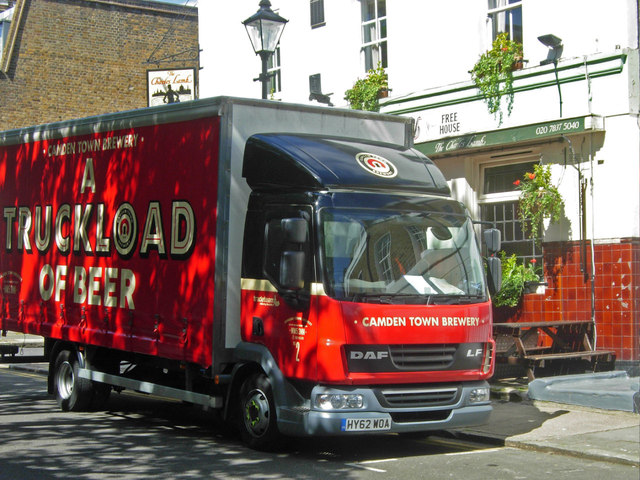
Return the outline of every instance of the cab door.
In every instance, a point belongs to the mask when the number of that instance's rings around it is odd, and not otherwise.
[[[243,259],[242,300],[242,336],[245,341],[265,345],[270,351],[284,375],[291,378],[314,380],[316,375],[317,326],[310,319],[310,292],[314,277],[314,260],[311,229],[311,208],[307,206],[299,207],[275,205],[260,211],[252,211],[248,213]]]

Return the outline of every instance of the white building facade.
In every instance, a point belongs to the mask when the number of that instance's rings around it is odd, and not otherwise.
[[[620,362],[637,363],[640,353],[640,75],[638,52],[638,0],[563,0],[453,0],[446,2],[401,0],[273,0],[272,9],[288,20],[275,59],[271,99],[310,104],[310,77],[319,75],[322,93],[327,94],[335,107],[346,107],[345,91],[380,62],[389,75],[390,97],[382,101],[382,112],[411,116],[416,120],[415,147],[434,160],[448,179],[454,195],[470,209],[475,218],[493,222],[503,231],[504,249],[527,261],[535,258],[547,285],[526,296],[519,309],[496,314],[510,320],[547,321],[595,320],[598,348],[614,349]],[[200,97],[223,95],[259,97],[262,89],[255,81],[261,67],[241,22],[257,10],[258,1],[203,0],[198,4],[201,54]],[[489,113],[468,71],[502,30],[523,44],[524,68],[514,72],[514,99],[512,115],[496,116]],[[546,227],[538,240],[524,238],[517,212],[518,189],[512,184],[535,164],[548,165],[565,204],[561,220]],[[552,33],[561,43],[557,62],[544,63],[552,51],[537,38]]]

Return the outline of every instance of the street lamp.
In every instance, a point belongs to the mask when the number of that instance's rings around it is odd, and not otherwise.
[[[271,4],[269,0],[261,0],[259,4],[259,10],[253,15],[243,22],[253,47],[255,53],[260,56],[262,63],[262,71],[258,78],[253,80],[262,82],[262,98],[266,100],[268,91],[268,85],[270,76],[267,72],[267,64],[269,58],[275,51],[279,41],[285,25],[289,21],[274,13],[271,9]]]

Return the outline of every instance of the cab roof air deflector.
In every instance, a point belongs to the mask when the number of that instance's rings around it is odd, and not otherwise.
[[[278,187],[291,187],[302,190],[324,190],[352,188],[357,189],[395,191],[407,191],[426,194],[449,195],[450,191],[443,175],[428,158],[413,149],[391,147],[387,144],[364,143],[347,139],[306,135],[276,134],[258,134],[249,138],[245,147],[243,163],[243,176],[253,190],[266,190]],[[374,168],[368,168],[369,162]]]

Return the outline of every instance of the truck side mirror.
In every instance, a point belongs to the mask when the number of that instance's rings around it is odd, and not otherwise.
[[[502,278],[502,269],[501,260],[497,257],[491,256],[486,259],[487,261],[487,269],[489,284],[489,289],[492,294],[499,292],[501,288]]]
[[[281,254],[279,284],[286,289],[295,290],[299,290],[304,287],[305,255],[301,248],[307,240],[308,222],[302,218],[284,218],[280,221],[283,233],[283,243],[284,249]]]
[[[495,228],[491,228],[484,231],[484,241],[490,254],[493,254],[501,250],[501,231]]]
[[[284,234],[284,242],[303,244],[307,238],[307,221],[302,218],[284,218],[281,222],[282,229]]]
[[[286,289],[297,290],[302,289],[304,286],[305,253],[298,251],[284,251],[281,256],[279,284]]]

